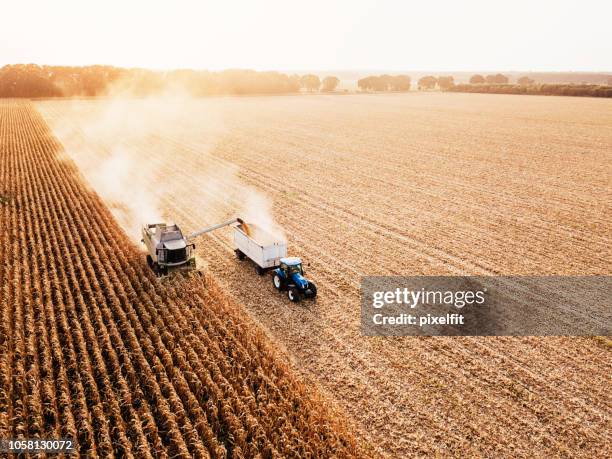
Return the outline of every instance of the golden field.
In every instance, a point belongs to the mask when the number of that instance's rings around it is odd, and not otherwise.
[[[602,99],[438,93],[403,94],[306,96],[66,100],[38,101],[34,104],[92,188],[104,201],[127,234],[137,242],[140,220],[153,217],[173,220],[190,231],[236,214],[280,230],[288,238],[290,254],[300,256],[320,291],[316,301],[293,304],[275,292],[269,278],[256,276],[251,263],[236,261],[227,230],[199,240],[198,258],[232,300],[244,306],[295,371],[322,391],[348,418],[351,426],[373,451],[393,457],[420,455],[543,457],[610,455],[611,359],[606,340],[564,337],[434,338],[368,338],[360,335],[359,282],[364,275],[612,275],[612,102]]]

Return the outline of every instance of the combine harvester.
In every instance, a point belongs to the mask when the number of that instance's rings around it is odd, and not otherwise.
[[[280,291],[286,290],[289,299],[294,302],[298,302],[302,298],[315,298],[317,293],[316,285],[304,277],[304,273],[301,260],[296,257],[287,257],[287,242],[280,240],[253,223],[246,224],[240,217],[231,220],[199,230],[185,237],[177,225],[168,225],[164,223],[147,224],[142,227],[142,241],[145,245],[148,253],[147,262],[156,275],[160,277],[176,271],[188,271],[196,269],[195,248],[194,239],[201,235],[224,227],[233,225],[233,238],[236,256],[240,260],[248,258],[254,263],[257,274],[261,275],[273,270],[273,286]]]

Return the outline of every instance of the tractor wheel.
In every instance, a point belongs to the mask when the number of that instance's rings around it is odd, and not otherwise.
[[[275,273],[272,280],[275,288],[280,291],[282,289],[283,285],[282,279],[281,279],[279,275]]]
[[[289,300],[296,303],[300,301],[300,295],[298,289],[294,287],[290,287],[288,291],[288,296]]]
[[[261,276],[265,274],[265,269],[261,267],[258,265],[256,265],[255,269],[258,275]]]
[[[159,265],[155,262],[153,262],[152,267],[152,269],[154,273],[157,277],[161,277],[161,270]]]
[[[241,261],[245,259],[245,254],[241,251],[237,249],[235,252],[238,259],[241,260]]]
[[[150,268],[154,267],[153,266],[153,261],[151,256],[149,255],[147,255],[146,258],[147,263]]]
[[[312,282],[311,283],[310,281],[308,286],[311,292],[310,297],[311,298],[315,298],[317,294],[317,289],[316,285]]]

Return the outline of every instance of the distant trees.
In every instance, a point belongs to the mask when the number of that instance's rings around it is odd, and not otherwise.
[[[393,91],[402,92],[409,91],[411,86],[411,78],[406,75],[396,75],[394,76],[385,74],[378,76],[369,76],[358,80],[357,84],[359,89],[363,91]]]
[[[499,73],[494,75],[487,75],[486,78],[481,75],[476,74],[470,78],[469,83],[473,85],[483,84],[494,85],[507,85],[509,82],[509,77]],[[523,76],[517,80],[517,83],[522,86],[527,86],[532,85],[536,82],[527,76]]]
[[[179,70],[160,72],[143,69],[127,69],[105,66],[70,67],[66,66],[40,66],[32,64],[6,65],[0,69],[0,97],[15,97],[98,96],[117,90],[137,96],[151,94],[171,88],[181,88],[193,95],[273,93],[291,93],[300,91],[301,79],[296,75],[288,75],[277,72],[258,72],[251,70],[229,70],[218,72]]]
[[[38,65],[30,64],[25,65],[9,65],[5,66],[0,69],[0,97],[40,97],[61,95],[60,90],[55,87],[47,69]]]
[[[485,78],[485,82],[488,84],[508,84],[509,80],[508,77],[502,74],[498,73],[499,74],[491,75],[487,75]]]
[[[439,76],[437,80],[438,80],[438,87],[442,90],[447,90],[453,86],[454,86],[454,77],[452,76]]]
[[[377,78],[375,77],[365,77],[358,80],[357,83],[358,88],[363,91],[374,90],[374,83],[373,78]]]
[[[512,84],[479,84],[475,85],[469,84],[460,84],[452,87],[448,91],[459,92],[484,93],[507,94],[546,95],[571,96],[604,97],[612,98],[612,86],[585,84],[587,85],[565,84],[532,84],[528,85]]]
[[[383,77],[377,76],[371,76],[359,79],[357,83],[359,89],[363,91],[387,91],[388,88]]]
[[[383,74],[378,77],[374,77],[374,78],[378,78],[378,86],[379,86],[378,90],[381,91],[390,91],[393,77],[392,76],[387,74]]]
[[[479,74],[476,74],[472,76],[469,81],[470,84],[483,84],[486,82],[485,77]]]
[[[333,76],[326,76],[322,81],[322,86],[321,90],[324,92],[333,92],[337,87],[340,81],[337,77]]]
[[[319,77],[313,74],[307,74],[302,76],[300,82],[302,87],[310,92],[314,91],[318,91],[321,85],[321,81],[320,81]]]
[[[411,86],[411,78],[406,75],[399,75],[391,77],[390,83],[390,89],[393,91],[397,91],[402,92],[409,91]]]
[[[435,88],[438,81],[436,77],[432,76],[424,76],[418,80],[418,88],[419,90],[426,89],[433,89]]]
[[[61,66],[44,67],[45,71],[49,77],[50,81],[59,93],[56,95],[73,96],[93,96],[100,95],[106,92],[108,86],[127,74],[127,70],[106,66],[75,67]]]
[[[526,76],[525,76],[518,78],[517,82],[519,85],[524,86],[533,85],[535,82],[536,81]]]
[[[418,90],[428,90],[435,89],[437,85],[437,87],[441,90],[445,91],[453,87],[455,83],[454,82],[454,76],[440,76],[436,77],[429,75],[423,77],[418,80]]]
[[[215,94],[263,94],[286,93],[298,92],[300,88],[299,76],[289,76],[285,74],[273,71],[259,72],[252,70],[227,70],[217,73],[207,72],[203,75],[206,79],[201,79],[196,76],[194,84],[195,88],[203,95]]]

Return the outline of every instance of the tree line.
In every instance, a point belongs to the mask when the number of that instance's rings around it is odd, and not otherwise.
[[[384,74],[386,75],[374,76],[369,76],[358,80],[357,85],[360,90],[365,91],[393,91],[402,92],[409,91],[411,86],[411,78],[406,75],[395,75],[395,76]]]
[[[330,92],[335,90],[339,82],[337,77],[329,76],[320,81],[317,75],[289,75],[273,71],[261,72],[240,69],[215,72],[189,70],[155,71],[143,69],[130,69],[98,65],[81,67],[63,66],[43,66],[32,64],[5,65],[0,70],[0,97],[59,97],[102,96],[114,91],[120,91],[139,96],[146,95],[173,89],[179,89],[196,96],[209,95],[270,94],[295,93],[301,90]]]
[[[456,92],[488,93],[509,94],[548,95],[575,96],[606,97],[612,97],[612,86],[589,84],[537,84],[535,80],[527,76],[523,76],[517,79],[515,84],[510,84],[507,76],[500,74],[484,76],[477,74],[471,77],[468,84],[460,84],[447,89]]]
[[[437,77],[430,75],[422,77],[418,81],[418,90],[431,90],[437,88],[441,90],[448,90],[455,86],[454,76],[439,76]],[[507,76],[498,73],[494,75],[493,74],[484,76],[482,75],[473,75],[470,79],[470,84],[507,84],[509,80]]]
[[[479,74],[474,75],[469,79],[470,84],[509,84],[509,77],[499,73],[494,75],[493,74],[484,76]]]
[[[411,90],[411,77],[407,75],[385,75],[376,76],[369,76],[358,80],[357,85],[359,90],[364,91],[374,91],[381,92],[388,91],[403,92]],[[440,89],[445,90],[454,85],[454,78],[451,76],[443,76],[435,77],[430,75],[420,78],[417,83],[419,90],[435,89],[437,87]]]
[[[340,81],[337,77],[333,76],[328,76],[321,80],[317,75],[311,74],[305,74],[300,79],[300,84],[301,88],[309,92],[321,91],[324,92],[331,92],[335,91]]]
[[[522,83],[512,84],[462,84],[451,87],[448,91],[459,92],[482,93],[511,94],[544,95],[574,96],[597,97],[612,97],[612,86],[585,84],[587,85],[564,84],[535,84],[532,79],[530,83],[523,79]]]
[[[155,71],[143,69],[130,69],[98,65],[81,67],[61,66],[41,66],[33,64],[19,64],[0,67],[0,97],[57,97],[102,96],[117,91],[137,96],[149,95],[167,90],[179,89],[195,96],[218,95],[267,94],[297,93],[301,91],[330,93],[336,91],[340,81],[336,76],[327,76],[321,80],[316,74],[290,75],[273,71],[262,72],[238,69],[215,72],[188,70]],[[435,90],[462,92],[483,92],[511,94],[548,94],[582,96],[611,97],[612,86],[599,85],[551,84],[538,84],[526,75],[518,78],[516,84],[509,84],[509,78],[505,75],[499,73],[487,75],[474,74],[467,84],[455,84],[453,76],[424,76],[417,81],[417,90]],[[389,91],[402,92],[411,90],[411,77],[407,75],[391,75],[386,74],[368,76],[357,81],[358,90],[369,92]]]
[[[380,76],[369,76],[358,80],[358,88],[363,91],[406,91],[410,90],[411,78],[406,75],[390,76],[392,75],[382,75]],[[438,76],[428,75],[420,78],[417,82],[417,90],[431,90],[435,89],[448,90],[455,86],[455,81],[453,76]],[[509,78],[501,73],[482,76],[484,75],[473,75],[470,79],[470,84],[488,84],[492,85],[503,84],[508,84]],[[525,85],[534,84],[533,80],[525,76],[518,80],[518,84]]]
[[[575,96],[606,97],[612,97],[612,86],[588,84],[537,84],[535,80],[527,76],[523,76],[517,79],[515,84],[510,84],[507,76],[500,73],[483,76],[479,74],[472,75],[468,84],[455,84],[453,76],[424,76],[418,80],[418,90],[431,90],[437,88],[444,91],[482,93],[517,94],[548,95]]]

